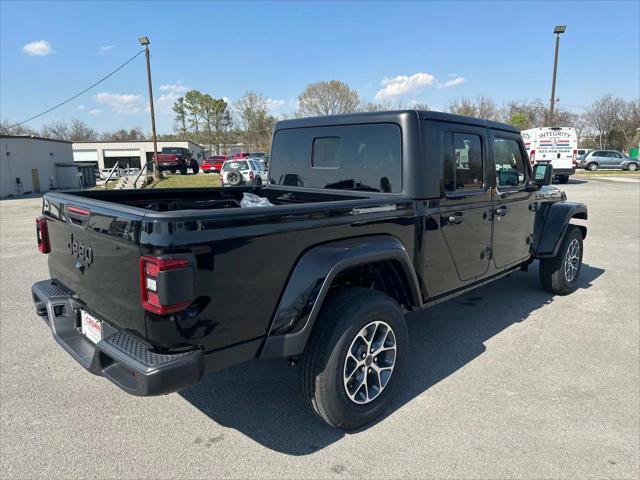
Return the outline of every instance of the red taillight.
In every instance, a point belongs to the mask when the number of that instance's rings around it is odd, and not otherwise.
[[[70,205],[67,206],[67,211],[73,213],[80,215],[89,216],[91,212],[87,209]]]
[[[140,260],[140,277],[141,299],[144,308],[149,311],[161,315],[174,313],[184,309],[192,302],[180,297],[179,301],[166,304],[161,303],[161,298],[159,290],[159,278],[162,272],[167,272],[174,271],[177,273],[184,269],[189,269],[188,274],[191,280],[193,279],[193,273],[190,262],[187,258],[143,256]],[[166,297],[167,292],[164,292]]]
[[[48,229],[45,217],[37,217],[36,220],[36,233],[38,248],[40,252],[45,254],[50,253],[50,244],[49,240]]]
[[[529,155],[530,157],[530,163],[533,165],[535,162],[535,150],[531,150]]]
[[[254,178],[254,174],[253,171],[249,171],[249,178],[252,180]]]
[[[577,151],[575,148],[573,151],[573,164],[574,166],[577,165]]]

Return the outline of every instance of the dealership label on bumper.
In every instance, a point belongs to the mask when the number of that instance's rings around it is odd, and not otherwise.
[[[81,310],[81,330],[84,335],[90,340],[94,343],[98,343],[102,338],[102,322],[84,310]]]

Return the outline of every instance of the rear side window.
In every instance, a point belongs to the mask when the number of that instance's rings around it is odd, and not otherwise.
[[[474,134],[445,132],[443,139],[443,154],[445,190],[449,192],[458,192],[463,191],[478,190],[482,188],[484,183],[484,171],[483,167],[484,161],[482,151],[482,144],[481,137]]]
[[[503,187],[511,187],[524,185],[525,181],[525,163],[517,141],[509,139],[495,138],[493,141],[493,151],[496,171],[497,185]]]
[[[271,155],[269,175],[271,183],[280,185],[396,193],[402,191],[401,176],[402,172],[401,157],[401,131],[397,125],[384,123],[288,129],[277,131],[274,137]]]

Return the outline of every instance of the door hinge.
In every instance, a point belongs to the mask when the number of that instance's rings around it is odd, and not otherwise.
[[[527,244],[531,245],[535,243],[536,238],[535,234],[529,234],[527,238]]]
[[[537,211],[538,209],[538,202],[534,202],[529,204],[529,210],[533,212]]]
[[[480,258],[483,260],[486,258],[490,260],[491,259],[493,258],[493,251],[491,247],[486,247],[486,248],[482,250],[480,254]]]

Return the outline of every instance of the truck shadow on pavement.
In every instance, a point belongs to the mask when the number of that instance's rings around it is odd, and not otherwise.
[[[518,272],[445,303],[420,312],[411,313],[407,316],[411,348],[406,372],[421,372],[421,375],[405,376],[398,397],[381,421],[440,381],[452,374],[482,354],[486,349],[484,342],[516,323],[525,321],[539,309],[553,301],[554,296],[542,290],[539,283],[537,263],[527,272]],[[291,455],[306,455],[317,451],[339,440],[347,434],[326,426],[309,410],[302,394],[298,367],[289,367],[284,360],[253,361],[205,376],[200,384],[181,391],[181,396],[221,426],[236,429],[267,448]],[[587,289],[605,270],[583,264],[579,289]]]

